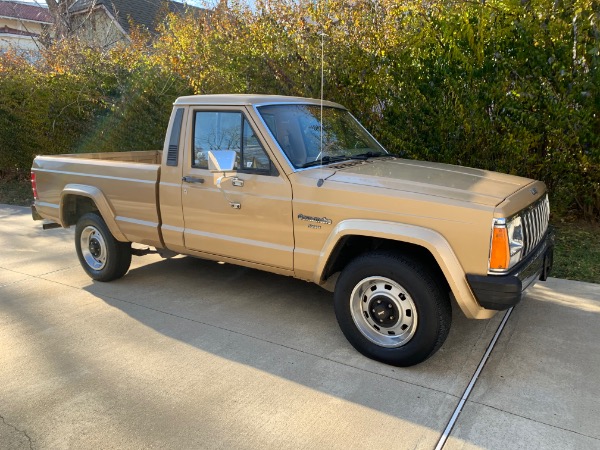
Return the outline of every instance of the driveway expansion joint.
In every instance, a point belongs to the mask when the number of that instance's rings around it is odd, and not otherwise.
[[[493,337],[488,346],[469,383],[465,389],[447,425],[443,431],[437,444],[434,450],[441,450],[443,449],[455,426],[458,421],[462,411],[466,404],[476,384],[490,357],[492,352],[510,317],[514,307],[510,307],[506,312]]]

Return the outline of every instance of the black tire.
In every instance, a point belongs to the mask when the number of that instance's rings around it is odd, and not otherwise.
[[[353,347],[367,357],[395,366],[412,366],[425,360],[437,351],[445,341],[449,332],[452,318],[450,301],[448,293],[426,267],[408,257],[390,252],[374,252],[360,256],[348,264],[339,277],[334,294],[334,308],[340,328]]]
[[[107,282],[123,277],[127,272],[131,263],[131,243],[117,241],[111,233],[101,216],[95,213],[86,213],[77,221],[75,233],[75,245],[81,266],[93,280]]]

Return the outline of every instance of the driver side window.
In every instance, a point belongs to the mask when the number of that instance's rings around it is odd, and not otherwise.
[[[192,156],[192,168],[208,169],[208,151],[232,150],[237,153],[236,163],[234,169],[243,172],[271,172],[271,163],[260,142],[246,118],[241,112],[227,111],[196,111],[194,115],[194,126]]]

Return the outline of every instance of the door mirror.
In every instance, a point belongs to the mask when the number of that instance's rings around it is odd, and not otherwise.
[[[235,165],[237,156],[237,152],[233,150],[218,150],[214,151],[208,151],[208,166],[209,170],[213,173],[221,173],[230,172],[234,170]]]

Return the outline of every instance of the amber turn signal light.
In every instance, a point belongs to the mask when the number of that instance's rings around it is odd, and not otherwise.
[[[494,270],[503,270],[509,268],[510,258],[508,232],[506,227],[494,226],[492,237],[489,269]]]

